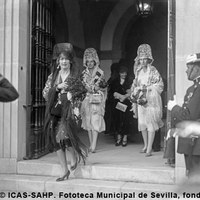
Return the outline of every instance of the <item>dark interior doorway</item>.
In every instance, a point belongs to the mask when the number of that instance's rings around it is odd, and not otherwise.
[[[121,45],[124,49],[125,54],[123,59],[129,67],[130,73],[134,78],[133,71],[134,60],[137,55],[137,49],[140,44],[146,43],[150,45],[152,49],[152,52],[154,60],[153,65],[157,68],[163,79],[164,85],[164,90],[162,94],[163,106],[163,119],[166,126],[166,115],[167,109],[166,111],[167,97],[167,74],[168,54],[167,50],[168,32],[168,0],[162,1],[154,1],[154,5],[153,14],[147,17],[137,16],[136,15],[134,19],[130,20],[129,24],[124,34],[124,44]],[[162,144],[160,145],[163,146],[164,137],[166,130],[165,126],[164,128],[160,130],[155,139],[156,144],[159,140]],[[161,137],[157,136],[160,135]]]
[[[130,72],[133,73],[133,67],[134,59],[137,54],[137,49],[140,44],[147,43],[151,46],[154,59],[153,65],[158,69],[163,79],[165,86],[163,94],[163,109],[167,101],[166,93],[167,83],[167,53],[168,7],[168,0],[154,0],[154,10],[151,16],[144,18],[136,15],[129,21],[127,26],[120,41],[116,41],[121,44],[121,49],[124,54],[122,57],[125,61]],[[51,9],[49,9],[48,4],[49,0],[34,0],[32,3],[36,5],[33,10],[33,30],[37,31],[39,37],[32,46],[32,52],[48,52],[44,50],[47,48],[50,55],[52,48],[55,43],[64,42],[69,42],[69,19],[67,19],[66,11],[64,8],[63,4],[65,0],[51,0]],[[90,47],[95,47],[102,56],[112,58],[111,56],[112,52],[101,52],[100,45],[101,36],[104,26],[109,15],[120,0],[77,0],[79,6],[81,23],[83,28],[84,41],[85,45],[83,49],[79,46],[75,46],[75,50],[78,50],[77,54],[81,61],[83,54],[84,48]],[[44,147],[45,141],[41,145],[40,135],[42,138],[42,133],[44,110],[44,101],[42,98],[41,92],[48,74],[46,71],[40,82],[34,81],[33,77],[37,78],[36,74],[41,70],[48,69],[47,56],[43,53],[35,53],[32,58],[32,67],[33,71],[32,76],[33,83],[32,88],[32,98],[31,106],[33,107],[32,112],[31,130],[28,134],[27,157],[36,158],[46,152]],[[47,25],[50,20],[51,24],[51,31],[46,30],[42,25]],[[71,1],[67,0],[69,8]],[[41,27],[35,22],[40,22]],[[48,48],[49,40],[52,42],[50,44]],[[46,56],[45,58],[37,56],[42,56]],[[166,112],[164,108],[164,117]],[[113,53],[116,49],[112,49]],[[37,87],[33,84],[37,83]],[[135,128],[134,132],[138,132]],[[45,14],[50,12],[50,15]],[[41,105],[42,103],[42,112],[41,109]],[[74,12],[72,8],[71,12]],[[41,113],[41,117],[38,113]]]

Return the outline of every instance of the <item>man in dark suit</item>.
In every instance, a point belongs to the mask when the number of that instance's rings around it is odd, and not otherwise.
[[[189,80],[193,81],[193,85],[187,89],[186,93],[182,107],[177,105],[175,100],[170,100],[168,103],[168,108],[171,112],[171,122],[172,128],[176,127],[177,123],[187,120],[194,121],[196,121],[200,119],[200,53],[198,54],[189,55],[186,62],[187,66],[187,70],[186,71],[188,79]],[[183,138],[179,137],[178,142],[178,147],[177,152],[181,154],[184,154],[186,167],[186,171],[188,176],[190,176],[196,172],[200,166],[200,138]]]
[[[19,96],[18,92],[17,91],[11,83],[4,77],[0,74],[0,102],[8,102],[16,100]]]

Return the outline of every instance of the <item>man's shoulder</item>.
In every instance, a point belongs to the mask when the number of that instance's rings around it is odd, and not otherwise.
[[[4,78],[2,74],[1,73],[0,76],[0,83]]]

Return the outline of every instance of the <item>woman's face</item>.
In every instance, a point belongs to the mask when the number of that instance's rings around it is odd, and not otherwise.
[[[70,60],[65,56],[61,54],[60,58],[59,59],[59,64],[62,70],[66,70],[70,69]]]
[[[95,62],[92,58],[88,58],[86,63],[88,68],[90,69],[94,68],[95,64]]]
[[[148,63],[148,58],[141,58],[140,57],[139,62],[142,67],[147,67]]]
[[[127,75],[127,72],[123,72],[119,73],[121,79],[125,79]]]

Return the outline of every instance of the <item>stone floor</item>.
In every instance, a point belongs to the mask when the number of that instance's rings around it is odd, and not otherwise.
[[[118,146],[117,148],[114,144],[114,138],[112,135],[101,133],[99,135],[96,153],[93,153],[89,154],[87,161],[88,164],[97,165],[108,165],[127,166],[136,168],[140,167],[161,168],[172,168],[165,164],[166,160],[164,159],[163,158],[163,152],[162,148],[161,151],[157,152],[152,152],[153,156],[149,157],[145,157],[145,154],[139,153],[143,146],[141,142],[137,139],[138,143],[131,142],[130,141],[126,147]],[[50,163],[57,163],[58,161],[55,153],[51,153],[47,155],[40,158],[39,160],[44,161]],[[83,141],[88,145],[88,138],[87,134],[84,130],[83,132],[80,132],[80,136]],[[137,138],[139,137],[141,136],[137,136]]]
[[[30,160],[24,160],[18,162],[17,174],[0,174],[0,187],[3,191],[7,191],[6,194],[8,197],[8,191],[25,191],[30,192],[34,191],[45,192],[52,192],[55,196],[51,199],[67,199],[58,197],[60,191],[77,193],[81,192],[85,194],[90,192],[95,195],[99,191],[112,194],[119,193],[126,193],[124,194],[133,193],[138,196],[142,191],[149,195],[147,199],[157,199],[155,198],[150,198],[151,192],[161,193],[165,194],[166,191],[174,191],[175,187],[174,182],[174,169],[165,164],[165,159],[163,159],[163,151],[153,152],[153,156],[149,157],[145,157],[145,154],[139,153],[142,147],[142,142],[133,143],[135,142],[129,142],[128,146],[124,147],[121,146],[117,147],[114,144],[114,137],[111,135],[99,134],[97,149],[96,153],[90,153],[87,159],[85,167],[82,163],[78,165],[77,169],[71,174],[69,180],[61,182],[55,182],[56,178],[60,175],[61,169],[57,158],[56,153],[51,153],[38,159]],[[84,143],[88,144],[88,137],[85,131],[80,132],[80,136]],[[125,199],[121,197],[117,198],[106,198],[109,199]],[[93,200],[98,199],[94,196]],[[134,198],[126,198],[130,200]]]

